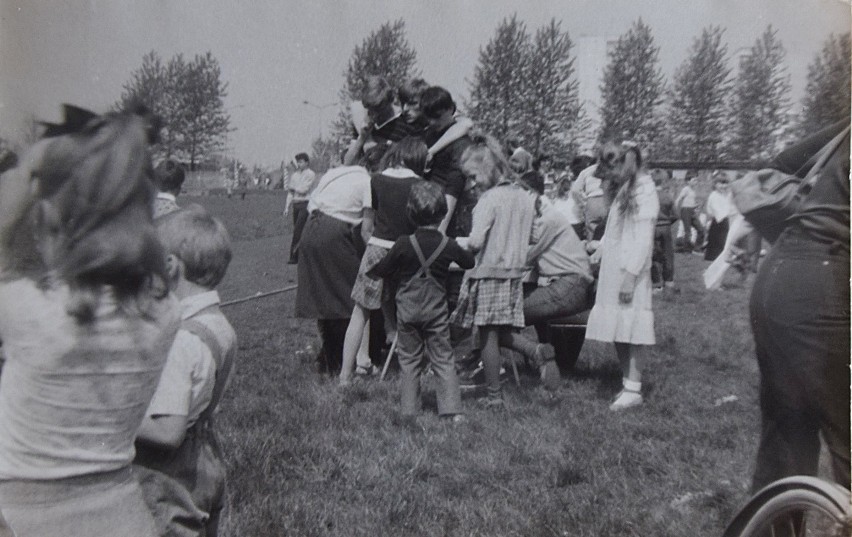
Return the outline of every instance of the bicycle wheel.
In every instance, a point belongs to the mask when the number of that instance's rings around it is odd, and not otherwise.
[[[755,512],[741,533],[741,537],[847,537],[852,536],[849,515],[848,491],[845,505],[839,505],[830,495],[819,489],[794,488],[780,493],[772,497]]]

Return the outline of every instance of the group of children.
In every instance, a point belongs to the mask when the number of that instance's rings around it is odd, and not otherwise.
[[[542,211],[544,184],[525,180],[532,162],[519,148],[509,157],[497,141],[482,132],[471,132],[470,120],[457,118],[455,106],[448,91],[416,80],[399,91],[401,111],[396,113],[393,90],[381,79],[369,78],[362,102],[371,120],[346,152],[344,165],[360,164],[372,173],[369,219],[372,227],[351,294],[354,307],[343,344],[340,386],[349,386],[355,371],[369,372],[375,366],[355,364],[364,353],[365,330],[374,311],[382,309],[389,341],[394,339],[400,363],[402,408],[405,415],[419,412],[420,375],[428,358],[439,381],[438,414],[456,419],[461,414],[458,380],[452,350],[458,334],[475,328],[475,345],[485,373],[487,394],[482,403],[489,408],[503,408],[500,373],[502,368],[501,347],[522,348],[533,365],[553,370],[554,349],[549,343],[515,346],[517,332],[527,326],[524,314],[525,283],[531,264],[528,255]],[[599,224],[617,192],[621,217],[613,220],[616,238],[605,242],[599,235],[593,244],[629,244],[632,250],[626,257],[616,253],[619,248],[600,248],[614,275],[606,278],[606,297],[615,290],[614,304],[601,301],[590,322],[591,338],[624,343],[615,347],[624,367],[625,389],[613,405],[614,410],[641,403],[637,346],[653,344],[653,316],[650,306],[650,262],[654,228],[658,207],[653,181],[640,171],[642,154],[636,147],[616,146],[605,165],[585,170],[585,179],[601,192]],[[588,257],[578,237],[581,262],[574,281],[582,290],[583,308],[591,280]],[[601,183],[610,185],[605,197]]]
[[[44,134],[15,168],[0,176],[0,335],[4,343],[5,362],[0,380],[0,530],[19,537],[65,535],[126,535],[150,537],[162,535],[215,536],[224,502],[224,462],[212,418],[230,376],[236,349],[236,334],[220,310],[216,289],[231,260],[230,237],[222,224],[198,206],[180,209],[174,199],[185,174],[171,161],[152,169],[148,146],[156,138],[149,113],[143,110],[102,115],[66,106],[64,124],[48,125]]]

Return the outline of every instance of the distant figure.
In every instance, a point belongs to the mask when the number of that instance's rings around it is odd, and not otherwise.
[[[684,185],[675,200],[675,209],[680,218],[683,228],[684,236],[683,251],[689,252],[694,251],[699,253],[704,242],[704,237],[705,231],[698,217],[696,210],[698,206],[697,196],[694,187],[695,175],[689,174],[684,178]],[[696,243],[692,242],[692,231],[694,228],[697,232]]]
[[[731,201],[727,177],[721,175],[714,178],[714,188],[708,197],[705,208],[710,221],[707,231],[707,241],[704,258],[708,261],[714,261],[723,251],[729,228],[729,218],[735,210]]]
[[[304,226],[308,217],[308,212],[307,208],[310,195],[314,185],[316,177],[313,171],[308,167],[310,160],[306,153],[298,153],[295,158],[296,169],[291,175],[286,187],[287,195],[284,212],[285,217],[292,208],[293,218],[293,233],[288,264],[296,264],[298,260],[298,248]]]
[[[674,200],[667,187],[667,183],[671,180],[671,174],[667,170],[657,169],[652,174],[656,188],[660,209],[655,228],[652,273],[652,279],[655,289],[674,288],[674,239],[672,224],[678,220],[674,207]]]
[[[185,170],[183,166],[172,160],[165,160],[158,165],[155,170],[155,184],[157,185],[158,191],[154,206],[154,218],[158,218],[165,215],[180,209],[176,202],[176,198],[180,194],[185,178]]]

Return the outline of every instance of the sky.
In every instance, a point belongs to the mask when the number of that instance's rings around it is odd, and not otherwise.
[[[802,100],[808,67],[830,33],[839,34],[850,30],[849,0],[293,0],[237,2],[230,0],[63,0],[1,0],[0,5],[0,136],[19,141],[30,117],[51,122],[60,119],[60,104],[65,102],[104,112],[120,97],[123,85],[152,49],[166,60],[179,52],[190,57],[210,50],[219,63],[229,91],[224,103],[236,130],[229,135],[226,153],[248,164],[274,167],[301,151],[309,151],[311,139],[328,130],[340,104],[335,104],[353,48],[384,22],[404,19],[409,42],[417,52],[417,65],[428,82],[446,87],[460,103],[466,98],[480,51],[493,36],[499,22],[516,12],[531,33],[554,17],[583,51],[581,89],[594,115],[597,91],[607,58],[600,48],[590,45],[619,37],[639,17],[651,27],[659,52],[660,67],[668,79],[687,56],[692,41],[709,24],[726,28],[725,38],[731,55],[750,47],[769,23],[775,28],[786,49],[794,102]]]

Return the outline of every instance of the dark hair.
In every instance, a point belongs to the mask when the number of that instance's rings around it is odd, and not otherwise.
[[[533,168],[538,171],[540,167],[543,162],[549,162],[553,165],[553,160],[551,156],[545,153],[538,156],[533,162]]]
[[[304,161],[309,163],[310,159],[307,153],[301,152],[295,156],[294,160],[299,161],[299,160]]]
[[[540,195],[544,194],[545,187],[544,178],[538,171],[530,170],[521,175],[519,181]]]
[[[67,311],[81,322],[91,322],[102,293],[102,285],[111,286],[121,303],[129,306],[142,307],[145,299],[157,296],[162,289],[155,286],[166,281],[165,257],[154,228],[151,208],[156,193],[148,150],[151,126],[147,118],[133,113],[117,113],[103,116],[93,115],[75,125],[57,125],[52,136],[38,143],[46,145],[39,161],[32,164],[31,175],[38,184],[38,195],[29,215],[34,241],[46,247],[38,249],[39,266],[35,266],[30,273],[35,278],[52,273],[67,284],[71,291]]]
[[[406,209],[409,220],[417,226],[435,225],[441,222],[447,213],[448,209],[443,189],[435,183],[423,180],[416,183],[412,186],[408,199]]]
[[[401,104],[409,103],[420,98],[425,89],[429,87],[428,83],[423,78],[415,78],[404,83],[398,90],[398,97]]]
[[[433,86],[425,89],[421,95],[420,102],[420,107],[426,117],[432,119],[438,119],[442,114],[448,110],[455,112],[456,105],[452,98],[451,94],[444,88],[437,86]]]
[[[156,167],[155,172],[156,183],[160,192],[168,192],[178,194],[180,191],[185,179],[185,170],[183,166],[172,160],[164,160]]]
[[[569,168],[572,174],[575,178],[585,169],[595,163],[595,159],[589,155],[578,155],[573,158],[569,164]]]
[[[421,138],[408,136],[392,144],[383,155],[380,165],[380,169],[384,169],[398,167],[404,167],[409,169],[419,176],[423,177],[427,158],[428,149],[425,142]]]

